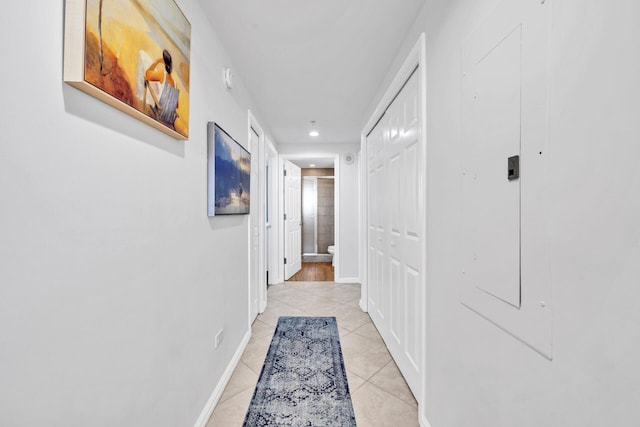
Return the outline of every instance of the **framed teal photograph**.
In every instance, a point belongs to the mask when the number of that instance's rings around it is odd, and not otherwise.
[[[243,214],[249,214],[250,204],[250,190],[251,154],[225,131],[214,122],[208,122],[208,216]]]

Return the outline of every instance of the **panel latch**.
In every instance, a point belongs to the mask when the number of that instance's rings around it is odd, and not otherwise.
[[[515,180],[519,178],[520,170],[520,160],[519,155],[517,155],[508,158],[508,180],[510,181]]]

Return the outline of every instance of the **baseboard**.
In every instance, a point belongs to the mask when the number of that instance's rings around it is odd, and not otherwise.
[[[336,277],[335,280],[336,283],[347,284],[357,284],[361,283],[360,280],[361,279],[357,277],[353,278],[344,278]]]
[[[215,408],[223,393],[226,386],[230,380],[232,375],[240,360],[248,344],[251,337],[251,330],[249,329],[222,376],[219,382],[215,388],[206,405],[195,424],[194,427],[206,427],[207,424]]]

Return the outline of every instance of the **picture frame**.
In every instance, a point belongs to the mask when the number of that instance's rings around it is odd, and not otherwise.
[[[189,93],[191,25],[174,0],[65,0],[64,82],[179,140],[187,140],[189,136]]]
[[[207,123],[208,147],[207,161],[208,165],[208,216],[225,215],[250,214],[250,188],[251,166],[251,154],[222,128],[214,122]]]

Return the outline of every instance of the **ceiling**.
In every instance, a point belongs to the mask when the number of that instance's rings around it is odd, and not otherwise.
[[[201,0],[202,6],[231,57],[234,75],[246,86],[258,108],[263,125],[268,128],[277,144],[314,142],[331,143],[359,143],[361,128],[368,118],[366,114],[378,91],[404,38],[425,0]],[[308,135],[311,120],[316,121],[320,136],[313,138]]]

